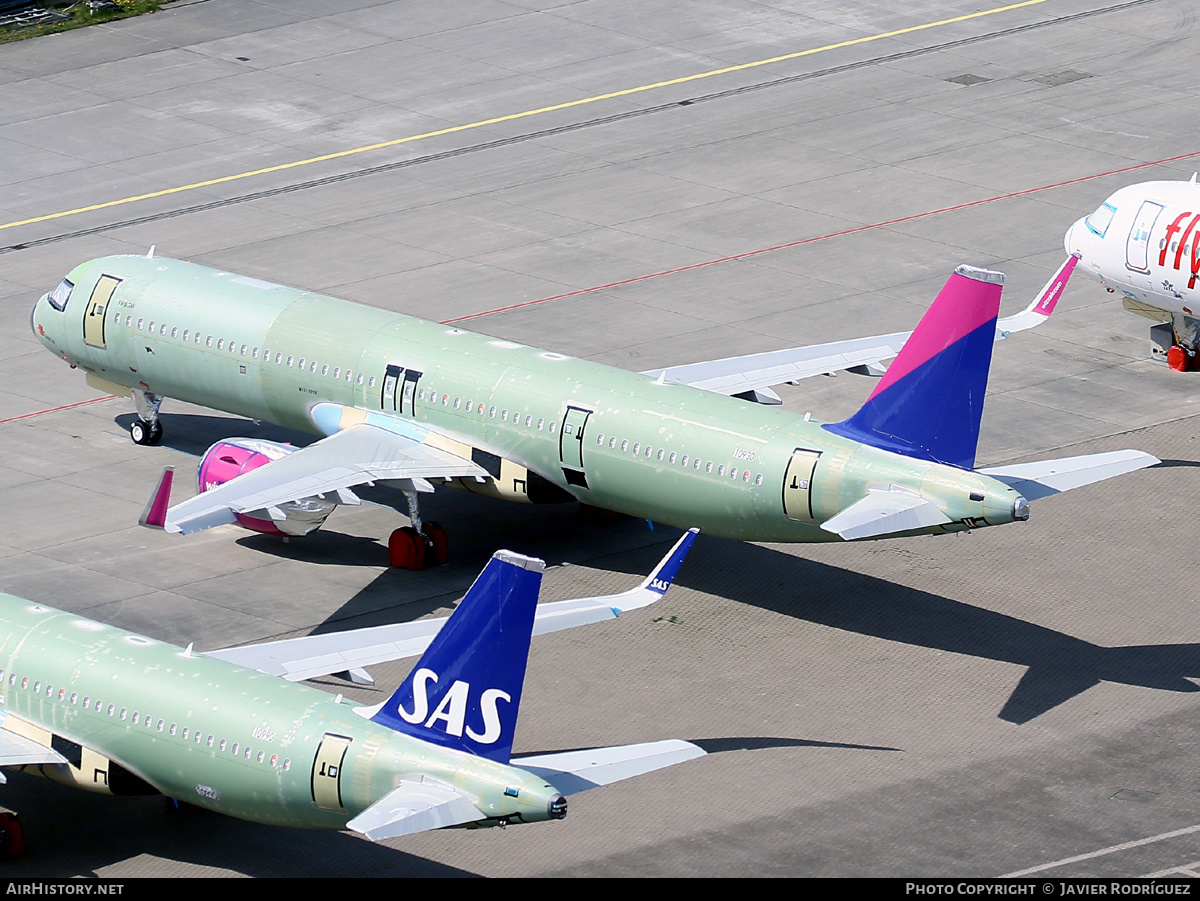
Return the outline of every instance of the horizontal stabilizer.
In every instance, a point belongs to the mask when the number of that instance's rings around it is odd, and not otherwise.
[[[1119,451],[983,469],[978,472],[1003,482],[1031,501],[1097,482],[1160,463],[1157,458],[1136,450]]]
[[[936,505],[909,491],[893,486],[881,489],[869,489],[867,496],[839,513],[821,525],[822,529],[838,535],[847,540],[882,536],[949,523],[950,521]]]
[[[208,656],[294,681],[359,669],[383,662],[417,656],[423,653],[446,622],[447,617],[296,638],[207,652]],[[574,599],[538,605],[535,615],[533,634],[538,635],[617,618],[621,612],[644,607],[660,599],[670,586],[698,531],[694,529],[687,531],[640,585],[621,594]]]
[[[511,760],[513,765],[542,777],[563,794],[571,794],[623,780],[705,755],[705,751],[693,744],[682,740],[667,740],[658,742],[538,755]]]
[[[375,841],[473,822],[486,817],[464,796],[443,783],[422,778],[418,780],[402,780],[399,786],[383,798],[349,821],[346,827]]]

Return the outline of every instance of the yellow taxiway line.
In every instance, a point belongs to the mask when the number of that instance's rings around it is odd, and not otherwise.
[[[435,137],[521,119],[657,89],[769,65],[833,50],[854,46],[993,15],[1043,3],[1048,0],[1024,0],[1009,5],[822,46],[815,48],[616,91],[400,138],[188,184],[54,213],[0,224],[0,230],[52,220],[202,188],[346,157]]]

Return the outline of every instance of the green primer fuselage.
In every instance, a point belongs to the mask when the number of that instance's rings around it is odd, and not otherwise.
[[[837,540],[818,525],[865,496],[871,487],[901,486],[935,503],[952,522],[918,531],[938,533],[1012,521],[1016,491],[987,476],[890,453],[840,437],[793,413],[470,332],[465,330],[169,259],[117,256],[85,262],[67,277],[75,285],[64,311],[55,310],[43,296],[31,317],[40,341],[67,360],[108,382],[310,432],[329,433],[377,412],[414,421],[439,433],[428,442],[476,459],[494,476],[488,484],[463,486],[524,501],[566,494],[592,505],[719,536],[758,541]]]
[[[461,792],[493,823],[548,820],[547,805],[559,793],[541,778],[523,770],[424,742],[387,729],[355,713],[351,704],[329,694],[5,594],[0,596],[0,706],[6,715],[4,728],[61,752],[71,763],[37,766],[48,778],[110,795],[153,791],[243,819],[270,824],[337,829],[407,779],[432,778]]]

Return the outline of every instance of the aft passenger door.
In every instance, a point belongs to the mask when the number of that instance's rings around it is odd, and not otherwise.
[[[316,807],[327,810],[340,811],[345,810],[341,799],[340,784],[343,760],[352,740],[348,737],[329,733],[325,733],[314,759],[311,781],[313,802]]]
[[[793,453],[784,476],[782,499],[785,516],[790,520],[801,522],[815,522],[812,508],[811,495],[812,477],[822,452],[798,448]]]
[[[94,288],[85,312],[83,328],[84,341],[86,345],[100,349],[106,349],[105,328],[106,312],[115,289],[122,280],[108,275],[101,275]]]

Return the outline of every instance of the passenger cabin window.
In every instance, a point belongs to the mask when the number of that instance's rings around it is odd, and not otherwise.
[[[65,277],[54,290],[50,292],[47,298],[52,307],[61,312],[64,310],[70,298],[74,284],[67,279]]]

